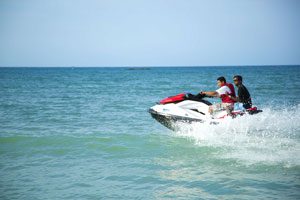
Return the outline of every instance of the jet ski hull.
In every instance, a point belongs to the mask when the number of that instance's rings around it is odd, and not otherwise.
[[[158,112],[150,108],[148,111],[151,115],[153,118],[166,127],[172,130],[175,130],[176,128],[176,123],[180,122],[189,123],[195,122],[199,122],[203,123],[204,121],[200,119],[191,118],[187,117],[178,116],[174,115],[169,115],[161,113]]]

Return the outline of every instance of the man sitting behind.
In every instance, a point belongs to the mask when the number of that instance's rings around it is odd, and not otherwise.
[[[216,97],[220,97],[222,101],[223,102],[219,103],[213,105],[209,107],[209,113],[211,114],[216,111],[225,110],[227,111],[227,114],[231,115],[231,113],[234,107],[234,103],[235,101],[228,96],[235,97],[235,93],[233,85],[230,83],[226,83],[226,79],[223,77],[219,77],[217,80],[217,84],[219,87],[220,88],[215,91],[205,91],[201,92],[201,94],[205,94],[207,96]]]
[[[235,75],[233,78],[233,80],[235,85],[238,89],[238,95],[237,97],[228,95],[234,101],[242,103],[244,109],[248,109],[252,107],[252,103],[250,94],[246,87],[243,85],[242,76],[239,75]]]

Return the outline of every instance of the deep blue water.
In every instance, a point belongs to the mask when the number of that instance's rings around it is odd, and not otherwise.
[[[167,68],[0,68],[0,199],[175,199],[300,199],[300,193],[300,70],[300,66],[251,66],[247,67],[189,67]],[[216,90],[216,77],[225,76],[230,82],[235,74],[244,76],[244,83],[249,90],[255,105],[264,110],[260,115],[231,120],[227,123],[214,126],[203,124],[184,125],[181,132],[172,132],[153,120],[147,112],[148,108],[164,97],[187,91],[194,93],[204,90]]]

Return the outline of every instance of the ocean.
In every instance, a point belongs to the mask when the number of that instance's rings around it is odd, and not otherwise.
[[[131,68],[127,67],[111,68],[0,68],[0,199],[161,199],[300,199],[300,66],[238,66],[232,67],[152,67]],[[154,120],[147,111],[150,107],[163,98],[184,92],[196,93],[204,91],[217,89],[216,80],[219,76],[225,76],[230,83],[234,74],[243,75],[245,85],[251,93],[253,103],[264,112],[255,115],[231,119],[222,124],[214,125],[194,123],[190,125],[182,124],[182,130],[175,132],[169,130]],[[214,103],[220,100],[212,99]]]

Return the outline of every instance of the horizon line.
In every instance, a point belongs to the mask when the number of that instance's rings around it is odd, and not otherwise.
[[[166,67],[166,68],[190,67],[261,67],[280,66],[300,66],[300,64],[286,64],[272,65],[268,64],[266,65],[186,65],[188,66],[182,65],[173,65],[167,66],[169,65],[155,66],[145,66],[147,65],[139,66],[135,65],[131,66],[130,65],[122,66],[72,66],[74,65],[66,66],[58,66],[60,65],[54,66],[0,66],[0,68],[157,68],[162,67],[160,68]]]

